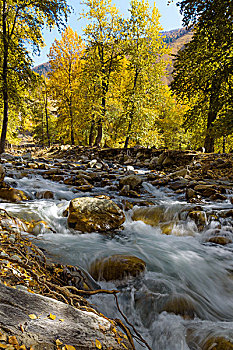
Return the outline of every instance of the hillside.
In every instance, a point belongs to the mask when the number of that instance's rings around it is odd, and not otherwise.
[[[171,63],[168,63],[167,67],[167,71],[168,75],[165,77],[165,81],[167,85],[171,85],[170,84],[172,80],[173,62],[179,50],[181,50],[184,46],[186,44],[190,41],[191,41],[193,35],[191,31],[187,31],[187,30],[183,28],[183,31],[178,29],[178,30],[173,31],[169,32],[164,32],[166,33],[165,42],[168,42],[168,44],[171,49],[171,53],[170,55],[166,55],[165,58]],[[180,36],[177,36],[179,32]],[[171,36],[168,35],[172,34],[171,35]]]
[[[192,37],[192,35],[191,31],[190,31],[185,28],[181,28],[169,31],[165,31],[161,33],[163,37],[163,41],[168,44],[172,51],[170,55],[165,56],[167,60],[172,62],[168,64],[167,68],[168,76],[164,78],[165,82],[169,85],[171,83],[172,79],[171,73],[172,73],[173,68],[172,59],[174,59],[174,55],[176,55],[178,51],[184,47],[184,45],[190,41]],[[50,69],[49,63],[47,62],[33,68],[34,71],[40,75],[47,75]]]
[[[40,75],[48,75],[46,74],[50,71],[50,67],[49,62],[48,62],[41,64],[33,68],[34,71]]]

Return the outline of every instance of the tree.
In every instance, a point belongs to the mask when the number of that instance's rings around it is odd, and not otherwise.
[[[232,119],[232,101],[233,49],[233,23],[232,19],[233,9],[233,0],[209,0],[205,1],[197,0],[183,0],[178,3],[184,16],[184,24],[194,26],[194,35],[192,41],[184,47],[186,48],[178,54],[175,65],[174,78],[172,88],[176,93],[178,97],[187,99],[190,103],[191,107],[187,113],[185,126],[189,128],[196,123],[202,123],[206,129],[204,146],[207,152],[214,152],[214,140],[220,136],[217,126]],[[232,133],[232,127],[227,130]]]
[[[95,146],[99,146],[101,142],[103,134],[103,122],[105,121],[107,106],[107,96],[111,82],[113,72],[116,70],[122,55],[122,21],[118,14],[118,11],[115,6],[111,4],[111,0],[84,0],[82,4],[86,5],[86,9],[82,14],[83,17],[92,21],[84,30],[86,41],[86,58],[92,61],[91,66],[96,68],[92,72],[92,81],[95,82],[94,87],[95,85],[94,91],[99,95],[100,91],[100,106],[101,112],[97,120],[97,134],[95,142]]]
[[[160,94],[163,89],[162,77],[165,75],[165,64],[163,60],[163,55],[168,52],[167,47],[160,34],[161,28],[159,21],[160,16],[158,10],[155,6],[151,9],[147,0],[131,0],[130,17],[126,24],[126,35],[125,40],[126,50],[126,54],[128,58],[128,65],[127,69],[129,73],[124,100],[124,113],[128,124],[126,132],[125,146],[123,147],[127,148],[131,137],[134,131],[133,123],[142,134],[153,125],[157,114],[153,112],[154,106],[160,97]]]
[[[70,141],[73,146],[75,143],[75,124],[77,117],[77,113],[80,113],[82,109],[81,104],[83,97],[81,93],[82,89],[81,80],[81,75],[83,63],[82,59],[84,51],[84,45],[80,36],[69,27],[68,26],[62,34],[61,40],[55,40],[50,50],[49,61],[51,70],[48,75],[49,79],[49,89],[57,107],[58,113],[59,114],[58,123],[61,122],[61,126],[64,130],[64,126],[68,128],[70,136]],[[79,108],[76,107],[78,103]]]
[[[55,24],[60,26],[64,23],[63,19],[67,17],[69,10],[65,0],[46,0],[42,1],[34,0],[26,0],[22,1],[16,0],[3,0],[0,4],[1,28],[1,36],[0,36],[2,51],[1,69],[2,85],[3,111],[3,120],[0,147],[0,153],[4,152],[7,129],[8,121],[9,105],[12,95],[10,89],[12,79],[18,79],[25,80],[32,75],[30,68],[32,63],[26,48],[28,44],[32,46],[35,52],[43,45],[42,28],[46,25],[51,29]],[[20,70],[17,65],[13,65],[12,57],[20,57]]]

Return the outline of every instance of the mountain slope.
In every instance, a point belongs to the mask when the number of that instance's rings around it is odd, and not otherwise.
[[[186,43],[187,43],[191,40],[192,36],[192,32],[188,30],[185,28],[181,28],[173,30],[162,32],[163,41],[168,44],[168,45],[171,49],[171,54],[169,55],[165,55],[165,59],[169,62],[167,66],[167,71],[168,75],[164,78],[165,83],[169,85],[171,83],[172,79],[171,72],[172,74],[173,69],[173,65],[172,61],[174,60],[174,55],[176,55],[180,49],[182,49]],[[50,70],[50,66],[48,62],[41,64],[33,68],[34,71],[40,75],[47,75],[47,74]]]

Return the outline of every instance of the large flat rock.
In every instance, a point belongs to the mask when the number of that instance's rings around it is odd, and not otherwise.
[[[44,350],[57,349],[56,342],[57,339],[65,345],[70,345],[80,350],[92,349],[96,349],[96,339],[98,345],[101,344],[101,349],[132,349],[132,347],[124,336],[120,336],[114,328],[114,323],[94,312],[78,309],[64,303],[43,296],[22,291],[8,287],[0,283],[0,328],[7,332],[7,334],[16,336],[19,342],[23,344],[27,347],[33,347],[34,350]]]

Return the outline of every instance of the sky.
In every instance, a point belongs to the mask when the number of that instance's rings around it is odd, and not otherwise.
[[[179,12],[179,8],[172,2],[169,6],[167,4],[168,0],[157,0],[155,3],[160,12],[161,16],[160,22],[163,28],[163,30],[168,31],[173,29],[182,28],[182,18]],[[44,31],[44,40],[46,45],[41,51],[40,56],[33,56],[34,66],[44,63],[48,61],[47,55],[51,46],[55,39],[60,40],[61,36],[56,29],[55,29],[50,32],[48,31]],[[79,15],[83,8],[83,5],[80,4],[82,0],[67,0],[68,4],[72,6],[74,11],[70,17],[68,21],[68,25],[72,26],[72,29],[77,31],[79,35],[82,35],[82,28],[84,28],[86,23],[84,20],[78,20]],[[128,15],[128,11],[130,0],[113,0],[112,3],[114,3],[120,11],[125,17]],[[149,4],[153,7],[154,0],[149,0]]]

